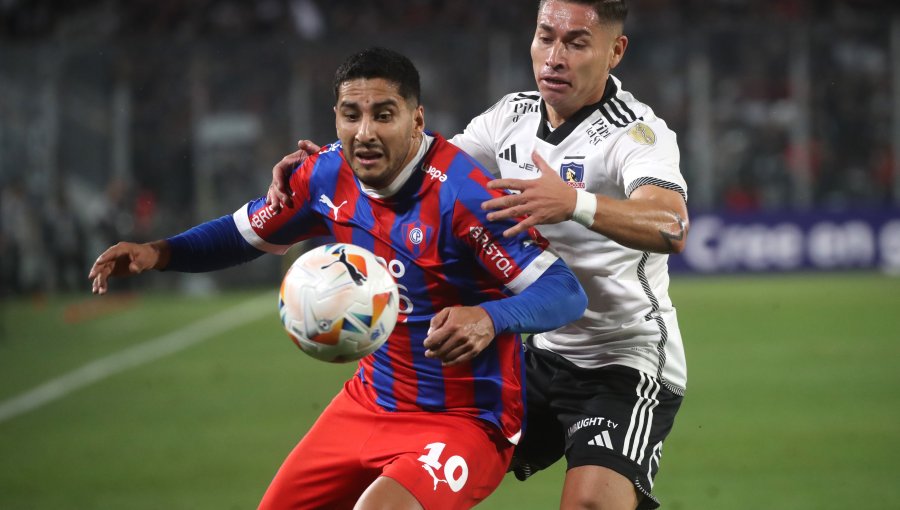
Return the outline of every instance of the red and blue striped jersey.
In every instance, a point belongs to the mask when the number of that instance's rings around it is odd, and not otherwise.
[[[489,222],[479,204],[504,192],[486,189],[490,176],[479,163],[438,135],[429,133],[430,146],[399,191],[385,199],[366,194],[343,156],[340,141],[328,146],[296,168],[290,179],[294,206],[276,213],[267,207],[263,198],[248,203],[233,215],[241,235],[258,250],[282,254],[292,245],[307,238],[331,234],[339,242],[354,244],[368,249],[383,260],[400,287],[401,305],[399,320],[387,342],[378,351],[360,360],[358,374],[379,406],[390,411],[463,412],[494,423],[514,443],[522,428],[524,392],[521,342],[518,333],[502,333],[472,361],[444,368],[439,360],[426,358],[424,344],[431,318],[444,307],[474,305],[518,293],[537,279],[556,258],[536,231],[505,239],[501,233],[513,225],[512,220]]]

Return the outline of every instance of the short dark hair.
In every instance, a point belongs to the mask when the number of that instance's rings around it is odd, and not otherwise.
[[[615,23],[624,24],[627,16],[628,10],[625,0],[560,0],[564,2],[590,6],[596,12],[600,21],[607,23]],[[539,5],[539,12],[540,10],[548,0],[540,0]]]
[[[396,84],[400,95],[405,99],[417,105],[420,103],[420,79],[418,71],[410,59],[399,53],[382,47],[371,47],[349,56],[338,68],[333,81],[335,100],[338,99],[340,86],[345,82],[356,79],[362,79],[381,78]]]

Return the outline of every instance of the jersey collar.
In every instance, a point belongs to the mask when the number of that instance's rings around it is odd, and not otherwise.
[[[549,121],[544,100],[540,99],[540,112],[541,116],[536,135],[540,139],[552,145],[557,145],[568,137],[575,129],[579,125],[594,112],[618,92],[618,88],[610,74],[607,80],[602,98],[596,103],[585,105],[555,129],[551,130],[549,126]]]
[[[423,132],[422,140],[416,155],[389,185],[384,188],[378,189],[370,187],[359,181],[360,186],[363,192],[369,196],[378,199],[383,199],[388,198],[396,194],[410,178],[429,149],[434,140],[433,136]]]

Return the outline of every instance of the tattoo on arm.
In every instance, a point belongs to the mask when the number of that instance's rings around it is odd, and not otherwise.
[[[684,239],[685,229],[685,223],[683,218],[678,213],[674,213],[674,218],[678,226],[674,230],[677,232],[668,232],[664,230],[660,230],[658,231],[670,250],[674,250],[673,241],[681,241]]]

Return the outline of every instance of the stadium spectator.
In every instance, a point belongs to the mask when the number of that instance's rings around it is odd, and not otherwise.
[[[528,217],[505,233],[516,236],[536,224],[578,276],[590,299],[585,316],[558,330],[533,337],[526,352],[528,409],[525,434],[516,451],[512,467],[520,479],[549,466],[565,454],[568,462],[561,508],[654,508],[660,505],[650,493],[663,448],[686,389],[686,363],[675,311],[668,294],[667,254],[682,251],[687,233],[686,183],[681,175],[675,134],[646,106],[623,89],[620,81],[608,73],[620,63],[629,41],[622,31],[627,9],[624,0],[542,0],[530,53],[538,90],[507,94],[450,141],[476,158],[493,173],[504,177],[489,184],[492,189],[512,189],[519,193],[486,201],[489,220],[504,221],[518,217]],[[276,208],[290,203],[285,187],[285,173],[310,145],[302,140],[299,150],[273,168],[273,182],[267,198]]]
[[[21,175],[26,196],[48,201],[49,184],[64,175],[75,202],[90,197],[88,210],[79,210],[87,241],[81,257],[97,253],[91,210],[111,176],[121,175],[137,189],[149,188],[160,201],[152,238],[206,216],[204,193],[217,173],[237,174],[216,161],[235,162],[205,134],[235,134],[233,120],[253,118],[261,130],[246,146],[229,146],[248,162],[230,168],[246,168],[275,160],[291,131],[318,139],[330,138],[329,113],[308,106],[330,102],[329,77],[316,72],[321,62],[335,61],[345,50],[331,41],[355,44],[345,33],[384,42],[421,39],[423,31],[447,44],[410,48],[426,85],[430,129],[457,133],[476,112],[508,90],[526,89],[527,64],[517,43],[533,20],[534,5],[524,2],[458,0],[392,0],[371,17],[369,7],[345,0],[260,0],[249,8],[232,0],[98,1],[11,0],[0,3],[0,38],[5,48],[0,76],[0,186]],[[657,0],[631,0],[633,14],[626,28],[632,39],[625,64],[615,70],[633,95],[648,103],[680,137],[682,172],[692,187],[692,214],[723,212],[774,213],[895,209],[900,200],[893,119],[899,117],[891,77],[898,65],[890,41],[896,37],[892,3],[875,0],[749,2],[745,0],[676,3]],[[14,263],[11,255],[2,261],[7,292],[20,293],[26,288],[51,289],[46,273],[35,274],[32,262]],[[297,26],[297,4],[318,7],[324,30],[315,42],[305,43]],[[222,289],[253,282],[243,274],[239,284],[228,271],[209,279]],[[258,173],[213,182],[243,194],[242,179],[261,178]],[[279,263],[272,259],[252,267],[254,275],[275,275]],[[31,260],[50,260],[53,246],[40,241]],[[146,279],[135,283],[143,287],[184,281]],[[467,73],[459,73],[445,63],[466,60]],[[123,203],[116,216],[130,215],[131,203]]]
[[[83,226],[72,203],[68,188],[61,182],[54,191],[54,199],[48,203],[48,211],[43,217],[43,225],[44,245],[48,247],[50,262],[47,266],[49,289],[61,290],[70,292],[80,288],[82,273],[87,261],[85,254],[85,236]]]
[[[21,279],[24,274],[21,267],[21,260],[23,253],[23,235],[26,224],[20,220],[25,216],[27,199],[24,195],[24,186],[19,182],[13,182],[7,185],[0,186],[0,256],[0,291],[4,297],[7,292],[18,293],[24,291]]]
[[[522,351],[518,331],[546,331],[576,319],[584,310],[586,297],[571,271],[546,247],[546,241],[533,230],[509,238],[502,235],[515,221],[487,222],[479,203],[503,194],[485,187],[489,174],[439,135],[424,130],[424,109],[419,103],[419,76],[411,61],[389,50],[373,49],[351,56],[338,69],[334,80],[336,124],[339,140],[298,167],[289,180],[295,205],[275,212],[260,197],[233,213],[170,238],[143,244],[119,243],[102,253],[90,271],[94,293],[107,293],[109,277],[136,274],[146,270],[209,271],[252,260],[265,252],[284,253],[294,242],[323,233],[363,246],[390,261],[402,290],[411,303],[384,347],[360,361],[359,369],[282,465],[263,498],[260,508],[430,508],[470,508],[491,493],[503,478],[522,428]],[[414,239],[407,231],[418,226],[421,236]]]
[[[0,190],[0,254],[4,289],[9,289],[15,293],[37,293],[47,290],[44,267],[48,264],[40,222],[40,216],[31,213],[31,209],[27,205],[35,200],[28,192],[24,180],[17,178]]]

